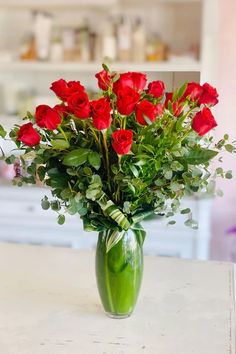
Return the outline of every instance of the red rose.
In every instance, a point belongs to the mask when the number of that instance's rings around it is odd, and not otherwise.
[[[173,115],[177,117],[180,116],[183,110],[183,105],[182,107],[181,102],[177,101],[178,102],[172,102],[173,97],[173,93],[171,91],[170,93],[166,93],[165,107],[168,109],[169,109],[169,102],[171,103],[172,111],[173,111]]]
[[[107,71],[103,70],[101,71],[94,76],[98,79],[98,84],[99,88],[103,90],[103,91],[107,91],[109,86],[113,83],[112,82],[111,76]]]
[[[95,129],[101,130],[109,128],[111,124],[111,109],[110,102],[104,97],[97,100],[92,101],[91,104],[92,115],[93,121],[93,125],[97,128]]]
[[[204,104],[212,106],[216,105],[218,102],[218,94],[216,89],[207,83],[206,83],[202,86],[203,90],[202,94],[198,102],[200,104],[198,105]]]
[[[187,87],[182,99],[184,100],[188,97],[191,101],[197,102],[201,96],[203,92],[203,89],[201,85],[197,83],[193,82],[187,84]]]
[[[147,93],[155,97],[156,98],[162,97],[164,93],[165,87],[164,83],[165,82],[161,81],[156,80],[158,81],[154,81],[150,83],[149,82]]]
[[[69,96],[76,92],[79,92],[84,91],[84,87],[85,86],[81,85],[80,81],[70,81],[67,83],[64,79],[60,79],[52,83],[50,88],[61,100],[66,101]]]
[[[131,148],[133,140],[133,132],[129,130],[122,130],[122,129],[117,131],[112,134],[113,141],[112,146],[114,150],[115,150],[117,154],[122,155],[128,154]]]
[[[147,100],[142,100],[136,107],[136,112],[135,110],[136,116],[136,118],[139,124],[144,125],[148,125],[147,120],[146,122],[145,117],[151,121],[152,122],[154,122],[156,118],[157,114],[157,110],[156,106]]]
[[[140,97],[139,93],[135,91],[131,88],[130,87],[126,87],[119,91],[118,90],[117,97],[117,109],[119,113],[125,115],[129,115],[134,111],[135,107],[138,102],[140,98]]]
[[[90,105],[87,93],[85,92],[76,92],[69,97],[67,101],[70,109],[73,113],[76,116],[81,119],[85,119],[89,118],[90,114]]]
[[[135,72],[130,72],[121,74],[118,80],[113,84],[113,89],[116,94],[121,90],[128,87],[138,92],[141,92],[144,88],[146,84],[147,80],[146,74]]]
[[[207,107],[205,107],[201,110],[203,111],[198,112],[193,119],[192,124],[192,129],[198,133],[198,135],[202,136],[209,132],[212,129],[217,126],[217,124],[215,120],[213,114],[212,116],[211,110]]]
[[[30,146],[34,146],[39,144],[41,139],[41,137],[39,133],[33,127],[32,123],[28,123],[21,126],[17,133],[17,140],[23,142],[25,145]]]
[[[63,104],[57,104],[59,105],[55,105],[53,108],[55,111],[63,117],[66,117],[70,112],[71,114],[71,112],[68,106],[66,106]]]
[[[60,114],[58,114],[56,110],[53,109],[47,105],[38,105],[40,106],[36,107],[35,117],[37,125],[42,128],[46,128],[50,130],[52,130],[57,129],[58,125],[62,124],[61,123],[61,118]]]

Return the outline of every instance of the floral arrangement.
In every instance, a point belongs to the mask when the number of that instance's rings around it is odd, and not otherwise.
[[[100,91],[95,99],[90,100],[83,85],[78,81],[66,81],[61,79],[52,83],[51,88],[61,102],[52,108],[43,104],[37,107],[34,114],[28,112],[23,125],[14,127],[10,133],[10,138],[14,141],[21,152],[21,163],[28,173],[15,179],[15,184],[27,183],[34,184],[38,179],[51,188],[53,197],[51,202],[45,196],[42,201],[43,210],[50,208],[58,212],[58,223],[63,224],[65,220],[65,213],[79,214],[84,224],[84,229],[100,231],[109,229],[113,231],[107,242],[107,250],[117,243],[128,229],[132,228],[139,232],[142,243],[146,234],[139,222],[154,213],[169,218],[169,224],[174,224],[173,216],[177,211],[187,215],[186,225],[196,228],[197,224],[191,217],[190,209],[180,209],[180,199],[184,196],[200,192],[212,192],[214,185],[212,177],[218,176],[231,178],[231,171],[224,172],[220,166],[214,173],[210,169],[210,161],[224,150],[235,153],[235,147],[227,142],[229,138],[227,134],[218,143],[213,143],[212,137],[206,134],[218,125],[210,109],[218,103],[218,94],[215,88],[206,83],[202,85],[193,82],[185,84],[173,92],[165,93],[165,84],[161,81],[155,81],[148,84],[146,74],[137,72],[119,73],[110,71],[107,66],[103,64],[103,70],[96,74]],[[3,156],[7,163],[14,163],[15,155]],[[0,135],[6,138],[6,131],[0,126]],[[30,157],[31,164],[25,164]]]

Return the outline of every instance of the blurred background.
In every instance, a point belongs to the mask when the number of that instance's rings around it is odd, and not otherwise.
[[[215,134],[215,139],[221,138],[224,133],[229,133],[233,141],[236,139],[235,95],[236,69],[235,63],[236,59],[235,39],[236,31],[236,0],[59,0],[0,0],[0,124],[9,129],[28,111],[33,111],[35,106],[42,103],[54,105],[56,100],[49,89],[50,83],[60,78],[80,80],[91,93],[98,88],[94,76],[101,68],[101,62],[110,63],[111,69],[123,71],[139,71],[146,72],[151,80],[157,79],[165,81],[167,90],[172,90],[185,81],[209,82],[219,90],[220,102],[214,113],[219,126]],[[218,182],[218,187],[224,191],[224,196],[216,199],[207,197],[184,200],[184,204],[192,209],[194,219],[199,220],[199,230],[192,230],[184,226],[184,218],[177,216],[177,225],[166,227],[166,220],[152,220],[145,223],[148,234],[145,244],[145,254],[201,259],[212,259],[236,261],[236,235],[225,234],[227,230],[236,225],[236,178]],[[50,192],[45,188],[35,186],[13,187],[10,180],[15,176],[13,166],[6,165],[0,161],[0,242],[11,242],[63,246],[85,249],[95,248],[97,235],[82,231],[82,224],[78,217],[67,218],[67,223],[62,227],[57,225],[55,213],[41,210],[40,201],[45,194],[50,196]],[[233,170],[236,176],[236,157],[228,154],[224,159],[224,168]],[[7,153],[15,147],[9,142],[0,140],[0,145]]]

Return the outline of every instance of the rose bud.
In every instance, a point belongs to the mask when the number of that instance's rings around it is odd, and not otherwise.
[[[106,91],[107,91],[109,87],[112,83],[112,79],[110,74],[105,70],[103,70],[101,71],[95,75],[98,81],[98,86],[101,90]]]
[[[147,91],[147,93],[151,95],[156,98],[159,98],[163,96],[165,88],[164,82],[162,81],[160,81],[156,80],[158,81],[154,81],[150,83],[149,83]]]
[[[53,130],[57,129],[58,125],[60,125],[62,120],[60,114],[57,113],[57,111],[46,105],[40,105],[36,107],[35,117],[37,125],[42,128],[45,128],[49,130]]]
[[[130,72],[121,74],[118,80],[113,84],[113,90],[116,94],[121,90],[128,87],[138,92],[140,92],[145,88],[147,80],[146,74],[135,72]]]
[[[198,133],[198,135],[202,136],[209,132],[209,131],[217,126],[217,124],[215,120],[213,114],[212,116],[211,110],[207,107],[205,107],[201,110],[203,111],[198,112],[193,119],[192,124],[192,129]]]
[[[60,79],[52,83],[50,89],[63,101],[67,101],[68,97],[72,95],[73,93],[78,92],[84,91],[84,87],[85,86],[81,85],[80,81],[70,81],[67,83],[64,79]]]
[[[101,130],[107,129],[110,127],[111,123],[111,108],[109,100],[103,97],[97,100],[92,101],[91,104],[91,108],[93,121],[93,125],[94,125],[96,129]]]
[[[53,108],[55,111],[63,117],[66,117],[67,115],[71,113],[71,112],[68,106],[67,106],[63,104],[57,104],[59,105],[55,105]]]
[[[116,131],[112,134],[113,141],[112,146],[115,151],[118,155],[124,155],[129,153],[130,152],[133,140],[133,132],[130,130],[121,130],[123,129]]]
[[[140,97],[139,93],[135,91],[131,88],[129,87],[128,87],[121,89],[117,94],[117,109],[119,113],[125,115],[129,115],[134,111],[135,107],[138,102],[140,98]]]
[[[202,87],[199,83],[191,82],[192,83],[188,83],[187,86],[186,90],[181,100],[185,100],[187,98],[191,101],[195,102],[199,102],[198,101],[201,96],[203,92],[203,88]]]
[[[202,94],[198,101],[199,105],[204,104],[212,106],[216,105],[218,102],[218,96],[219,96],[216,89],[207,83],[206,83],[202,86],[203,90]]]
[[[139,124],[144,125],[148,125],[148,123],[145,119],[145,117],[152,122],[153,122],[156,120],[157,112],[157,107],[153,104],[147,100],[144,100],[137,104],[135,112],[136,114],[136,118]]]
[[[68,102],[69,109],[72,111],[75,116],[81,119],[86,119],[90,117],[90,105],[88,96],[86,92],[76,92],[69,97],[67,102]]]
[[[172,102],[173,97],[173,93],[171,91],[170,93],[166,93],[165,107],[168,109],[169,109],[169,102],[171,103],[173,114],[174,116],[179,117],[181,114],[183,110],[183,106],[182,106],[181,102],[177,101],[178,102]]]
[[[30,146],[34,146],[39,144],[41,139],[41,137],[37,130],[33,128],[33,124],[30,122],[21,126],[17,133],[17,140],[23,142],[25,145]]]

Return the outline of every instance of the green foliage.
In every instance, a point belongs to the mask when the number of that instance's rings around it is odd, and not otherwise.
[[[118,113],[116,107],[116,96],[111,87],[102,95],[110,99],[112,110],[112,125],[106,132],[97,130],[93,124],[92,118],[83,120],[70,114],[64,118],[57,130],[51,131],[37,128],[42,136],[42,143],[34,147],[27,147],[16,139],[19,126],[15,126],[9,134],[10,138],[16,143],[16,148],[21,154],[22,167],[26,173],[23,178],[13,181],[18,185],[25,183],[34,183],[39,180],[52,191],[52,202],[45,196],[41,202],[42,208],[54,210],[58,215],[58,224],[62,225],[65,221],[65,213],[72,215],[79,215],[83,221],[84,229],[88,231],[102,231],[110,229],[111,233],[107,241],[107,252],[118,242],[126,230],[132,227],[141,245],[146,237],[140,222],[155,215],[167,217],[168,225],[175,225],[174,215],[179,212],[187,218],[185,225],[197,229],[197,223],[193,219],[189,208],[181,209],[180,202],[183,197],[206,193],[210,195],[222,194],[215,186],[215,177],[232,178],[232,171],[224,171],[220,165],[213,174],[209,167],[212,159],[217,158],[220,164],[222,160],[222,152],[236,153],[235,143],[230,143],[228,134],[224,135],[223,139],[216,143],[207,135],[202,137],[192,130],[192,119],[200,108],[188,98],[184,99],[187,84],[185,83],[173,93],[173,103],[169,102],[168,106],[161,117],[157,117],[154,123],[144,114],[144,120],[148,125],[139,125],[134,113],[126,117]],[[127,129],[133,131],[133,143],[130,153],[119,157],[112,147],[112,133],[118,129]],[[174,117],[173,104],[179,102],[184,108],[179,117]],[[140,96],[155,104],[161,102],[144,91]],[[103,68],[110,75],[113,82],[117,81],[120,77],[118,73],[110,73],[109,69],[104,63]],[[15,154],[6,157],[2,154],[6,162],[12,165],[15,161]],[[28,111],[24,119],[35,124],[35,117]],[[5,138],[7,133],[0,125],[0,137]],[[24,157],[32,154],[26,165]]]
[[[7,133],[1,125],[0,126],[0,137],[5,138],[6,137]]]

